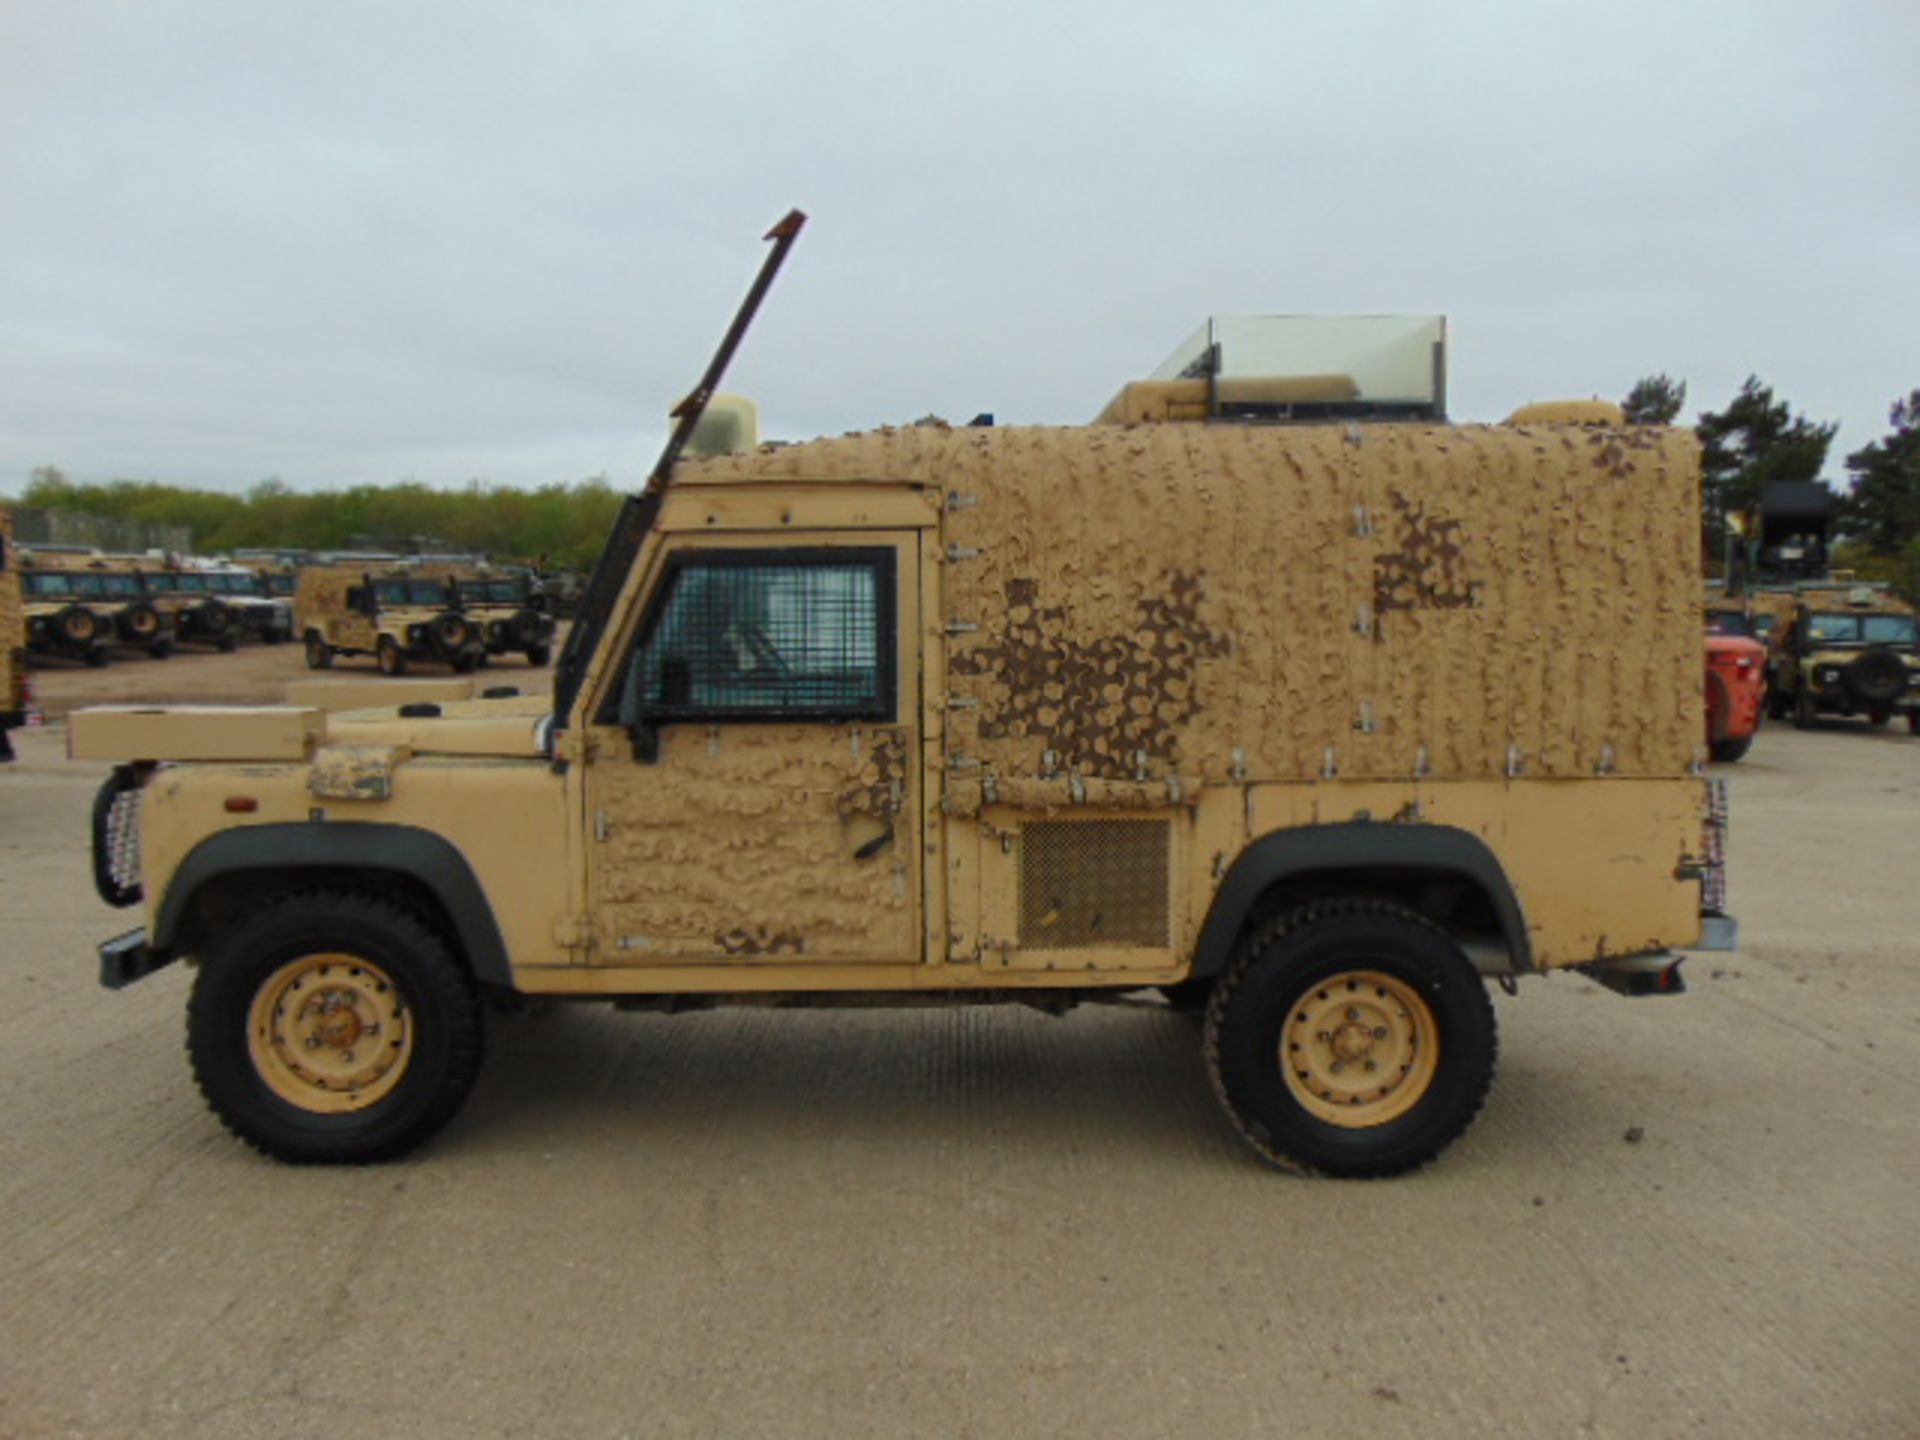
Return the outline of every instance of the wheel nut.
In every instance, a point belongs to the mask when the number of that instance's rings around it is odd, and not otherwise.
[[[1368,1072],[1374,1072],[1377,1068],[1376,1062],[1370,1059],[1364,1062],[1364,1069]]]
[[[1343,1072],[1344,1068],[1343,1062],[1337,1061],[1332,1062],[1330,1068],[1332,1073],[1339,1074]]]
[[[1317,1033],[1316,1038],[1322,1042],[1330,1042],[1332,1038],[1330,1032],[1322,1030]]]
[[[353,1050],[346,1050],[342,1052],[342,1060],[346,1062],[352,1062],[355,1058]]]
[[[1373,1035],[1376,1040],[1384,1040],[1387,1036],[1388,1032],[1386,1026],[1376,1026],[1373,1031]]]
[[[1346,1011],[1346,1019],[1351,1022],[1358,1021],[1360,1017],[1360,1013],[1356,1007],[1349,1007]]]

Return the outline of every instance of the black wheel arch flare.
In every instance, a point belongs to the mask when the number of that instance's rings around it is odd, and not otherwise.
[[[211,884],[250,874],[267,880],[277,873],[325,882],[332,877],[350,885],[357,879],[397,879],[421,887],[436,900],[475,978],[486,984],[510,986],[511,968],[505,944],[485,893],[465,858],[448,839],[418,827],[376,823],[323,821],[245,826],[216,833],[194,847],[173,874],[162,899],[150,943],[161,953],[173,953],[186,931],[195,900]]]
[[[1449,826],[1371,822],[1352,822],[1291,828],[1267,834],[1246,847],[1228,869],[1215,893],[1197,940],[1190,974],[1198,978],[1222,974],[1249,919],[1257,915],[1263,896],[1279,886],[1310,884],[1318,874],[1333,882],[1334,890],[1351,889],[1354,877],[1423,875],[1460,880],[1477,888],[1488,898],[1516,974],[1534,971],[1531,944],[1519,900],[1501,864],[1484,841],[1470,832]]]

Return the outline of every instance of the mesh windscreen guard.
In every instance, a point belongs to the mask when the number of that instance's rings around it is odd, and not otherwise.
[[[1107,947],[1165,948],[1171,944],[1169,925],[1169,826],[1165,821],[1097,820],[1028,824],[1021,831],[1020,884],[1020,946],[1037,950]]]
[[[700,560],[680,567],[657,619],[638,650],[634,675],[641,704],[654,715],[887,716],[891,711],[879,568],[870,562],[772,564]]]

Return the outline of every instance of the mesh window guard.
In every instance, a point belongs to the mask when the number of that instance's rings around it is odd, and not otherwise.
[[[707,552],[678,561],[645,628],[627,679],[622,711],[659,720],[710,718],[892,718],[892,550],[817,552]]]

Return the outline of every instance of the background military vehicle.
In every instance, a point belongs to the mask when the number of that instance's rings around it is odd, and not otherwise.
[[[1910,731],[1920,734],[1920,643],[1915,610],[1882,585],[1845,584],[1802,588],[1795,595],[1791,617],[1775,633],[1777,659],[1770,679],[1770,703],[1777,717],[1791,716],[1798,727],[1809,727],[1819,715],[1864,716],[1872,726],[1886,725],[1895,715],[1904,715]]]
[[[545,611],[538,597],[531,595],[526,577],[493,572],[474,572],[452,578],[460,608],[480,626],[488,656],[499,656],[517,651],[523,653],[529,665],[543,667],[550,661],[555,627],[554,618]]]
[[[9,732],[24,722],[31,694],[26,660],[27,626],[12,532],[11,512],[0,511],[0,762],[14,759]]]
[[[296,621],[302,636],[310,669],[330,667],[336,655],[373,655],[383,675],[401,676],[415,660],[449,664],[456,673],[468,673],[483,664],[487,654],[480,622],[463,614],[449,578],[406,567],[371,572],[354,566],[302,567],[296,581]]]
[[[205,571],[173,565],[146,565],[140,568],[141,579],[154,603],[169,617],[177,641],[204,645],[226,653],[235,650],[247,627],[239,609]]]
[[[107,664],[110,645],[142,649],[155,658],[165,658],[173,650],[174,632],[169,614],[148,594],[135,567],[122,557],[21,552],[22,582],[27,611],[30,648],[37,652],[72,656],[95,666]]]
[[[1424,1163],[1468,1126],[1490,1085],[1497,1040],[1485,983],[1575,967],[1623,993],[1675,994],[1681,948],[1731,944],[1721,857],[1725,792],[1697,777],[1703,730],[1698,633],[1671,620],[1698,605],[1698,454],[1690,434],[1621,423],[1445,425],[1429,325],[1317,332],[1313,363],[1345,382],[1232,386],[1238,355],[1284,353],[1213,328],[1195,424],[1168,418],[1052,428],[918,426],[682,461],[748,317],[801,224],[796,212],[676,427],[648,488],[624,506],[560,658],[553,698],[413,704],[399,685],[370,709],[90,710],[70,718],[74,754],[122,760],[95,807],[96,876],[111,903],[144,905],[144,925],[101,947],[102,980],[115,987],[190,957],[189,1050],[201,1089],[227,1126],[261,1150],[294,1161],[369,1161],[408,1151],[456,1113],[480,1066],[487,995],[520,993],[677,1010],[721,1003],[1021,1003],[1051,1012],[1156,986],[1203,1010],[1201,1050],[1216,1093],[1247,1143],[1273,1164],[1341,1175],[1388,1175]],[[1227,423],[1209,388],[1267,421],[1271,405],[1310,407],[1311,423]],[[1190,404],[1187,375],[1161,395],[1129,386],[1142,411]]]
[[[239,618],[243,632],[267,644],[281,644],[292,638],[294,627],[290,586],[286,598],[275,598],[264,575],[243,567],[210,565],[203,568],[211,595],[232,609]]]

